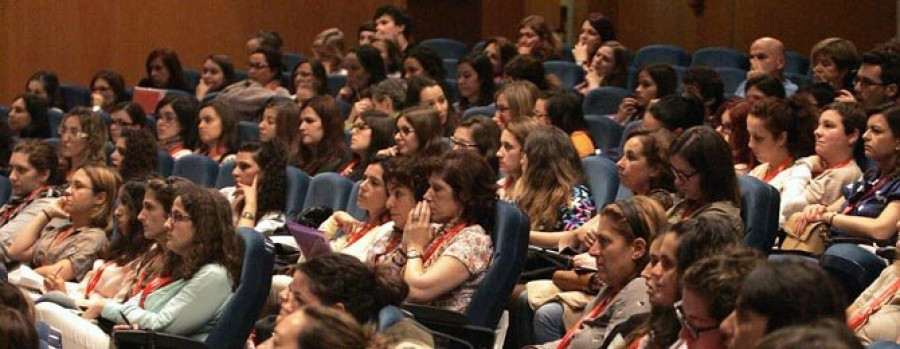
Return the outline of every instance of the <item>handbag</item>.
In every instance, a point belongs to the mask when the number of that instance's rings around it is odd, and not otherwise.
[[[545,279],[551,279],[555,270],[566,270],[571,268],[572,264],[572,253],[567,251],[559,252],[534,246],[529,246],[523,268],[518,283],[524,283],[531,281]]]
[[[797,222],[803,213],[795,213],[788,218],[783,228],[786,234],[784,241],[781,245],[780,249],[784,251],[799,251],[810,254],[814,256],[819,256],[823,254],[830,239],[827,222],[816,222],[808,223],[802,231],[796,231]]]

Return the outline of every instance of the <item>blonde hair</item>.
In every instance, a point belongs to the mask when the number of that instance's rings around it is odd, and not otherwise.
[[[514,195],[517,206],[529,216],[532,230],[539,230],[558,229],[559,208],[568,204],[572,199],[572,192],[574,188],[583,182],[584,177],[583,168],[575,148],[567,134],[558,128],[542,126],[527,136],[523,151],[528,160],[528,166],[524,170],[515,188]]]
[[[107,159],[106,147],[108,139],[107,128],[99,115],[93,112],[88,107],[76,107],[67,113],[60,124],[59,129],[60,132],[64,131],[65,125],[65,121],[73,117],[78,119],[81,130],[85,135],[86,146],[84,151],[79,158],[66,158],[62,156],[62,146],[60,150],[59,160],[62,166],[60,173],[67,174],[80,166],[91,164],[92,165],[107,165]]]
[[[495,100],[502,94],[505,95],[508,100],[512,121],[523,117],[529,117],[533,116],[533,110],[540,91],[537,86],[530,82],[526,81],[515,81],[505,85],[496,93]]]
[[[84,172],[90,180],[94,196],[101,193],[105,194],[105,199],[98,209],[93,210],[90,215],[91,226],[102,229],[108,233],[112,231],[114,223],[111,218],[115,207],[115,203],[119,186],[122,184],[122,180],[118,173],[109,169],[108,167],[100,165],[85,165],[78,169],[85,171]]]

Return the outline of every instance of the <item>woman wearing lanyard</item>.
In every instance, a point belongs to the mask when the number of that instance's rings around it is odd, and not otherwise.
[[[795,159],[813,154],[815,145],[813,136],[816,120],[816,116],[811,104],[803,99],[792,99],[788,101],[774,98],[767,98],[754,105],[747,119],[747,128],[750,135],[749,147],[762,164],[750,171],[750,175],[772,186],[781,193],[781,214],[779,218],[779,225],[783,225],[785,218],[785,208],[786,198],[801,196],[811,178],[810,167],[802,166]]]
[[[238,283],[241,269],[241,245],[235,232],[228,203],[224,197],[213,191],[197,187],[191,187],[184,191],[174,200],[171,212],[167,221],[166,259],[160,275],[149,282],[139,292],[124,303],[99,301],[90,306],[82,316],[85,320],[100,317],[119,324],[131,323],[131,327],[190,337],[203,340],[215,321],[221,308],[232,296],[234,287]],[[86,347],[107,347],[111,339],[97,327],[73,315],[70,320],[87,339]],[[77,331],[63,332],[63,338]]]
[[[865,131],[866,119],[865,111],[856,104],[844,103],[835,103],[826,107],[819,117],[818,126],[814,133],[816,140],[815,146],[816,154],[799,160],[798,164],[808,167],[812,175],[812,179],[807,184],[800,195],[794,195],[790,196],[782,195],[781,200],[782,214],[786,217],[801,211],[809,205],[816,204],[828,205],[840,197],[843,188],[859,179],[862,174],[856,160],[865,160],[862,137]]]
[[[64,280],[80,280],[91,267],[98,253],[107,242],[107,233],[111,232],[113,225],[111,218],[114,206],[114,199],[120,184],[120,176],[104,166],[88,165],[80,168],[73,173],[63,197],[47,207],[28,224],[12,242],[7,251],[10,258],[26,263],[35,268],[36,272],[46,277],[60,277]]]
[[[319,229],[329,236],[332,250],[354,256],[364,262],[371,246],[383,236],[393,231],[394,226],[386,209],[387,191],[383,175],[386,169],[394,162],[395,158],[380,156],[370,162],[366,168],[357,198],[357,205],[365,211],[368,218],[365,222],[358,220],[345,211],[337,211],[328,219],[320,225]],[[344,230],[342,235],[336,236],[339,229]]]
[[[364,173],[379,151],[390,147],[394,145],[394,139],[393,137],[396,132],[396,124],[395,120],[385,113],[377,110],[369,110],[362,113],[361,117],[356,119],[351,128],[350,149],[352,153],[352,157],[349,163],[341,169],[339,173],[343,176],[355,181],[364,179]]]
[[[490,237],[482,227],[486,224],[493,227],[496,197],[493,171],[483,158],[471,152],[458,150],[447,153],[441,161],[432,165],[429,171],[428,188],[424,197],[425,201],[417,203],[407,219],[402,242],[407,259],[403,276],[410,289],[408,301],[412,303],[424,304],[458,312],[465,312],[473,294],[480,284],[491,261],[493,250]]]
[[[602,346],[615,328],[633,316],[650,313],[646,281],[639,275],[650,259],[649,248],[654,238],[664,231],[666,224],[665,214],[661,206],[654,200],[644,196],[639,196],[607,205],[599,214],[602,218],[595,233],[596,239],[590,250],[590,254],[597,259],[597,277],[605,283],[595,299],[588,303],[581,319],[572,327],[567,330],[555,324],[543,323],[535,323],[535,334],[538,342],[550,341],[537,347],[544,348],[598,348]]]
[[[255,142],[246,142],[238,149],[235,166],[232,172],[236,186],[223,188],[219,191],[230,201],[237,226],[251,228],[262,234],[268,236],[284,226],[285,220],[285,209],[287,186],[286,170],[287,162],[285,149],[282,143],[272,140],[261,143]]]
[[[894,342],[900,335],[900,329],[896,325],[900,319],[900,313],[896,312],[900,304],[900,267],[900,261],[896,260],[891,265],[884,269],[880,275],[847,309],[848,319],[848,325],[858,338],[867,344],[878,341],[887,341]],[[900,244],[896,247],[900,249]]]

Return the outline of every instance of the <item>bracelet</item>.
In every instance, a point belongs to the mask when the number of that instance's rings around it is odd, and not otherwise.
[[[832,213],[828,220],[828,224],[829,226],[833,226],[833,221],[837,213]]]
[[[255,220],[255,216],[253,213],[244,211],[246,212],[243,212],[240,217],[246,219],[251,220]]]

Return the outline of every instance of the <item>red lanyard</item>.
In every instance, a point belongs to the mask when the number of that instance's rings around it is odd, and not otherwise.
[[[168,151],[171,157],[177,155],[175,154],[185,149],[183,145],[183,143],[179,143],[179,144],[173,147]]]
[[[145,309],[145,300],[148,295],[160,288],[172,282],[171,278],[167,277],[157,277],[152,281],[145,286],[141,293],[139,303],[140,308]]]
[[[369,231],[382,224],[386,223],[385,215],[383,218],[377,221],[369,223],[364,226],[358,231],[349,237],[347,244],[345,248],[350,246],[359,240],[366,235]]]
[[[49,186],[44,186],[34,191],[26,197],[18,204],[14,207],[9,207],[0,217],[0,225],[7,223],[11,215],[12,215],[18,211],[20,207],[29,203],[37,196],[50,188]]]
[[[891,284],[891,286],[871,302],[870,302],[866,308],[848,320],[848,326],[854,331],[858,330],[864,323],[866,323],[869,317],[878,310],[892,297],[900,290],[900,278]]]
[[[89,281],[85,290],[85,299],[89,299],[92,292],[96,287],[97,283],[98,284],[105,269],[114,263],[112,260],[103,264],[92,276]]]
[[[152,258],[147,264],[140,267],[140,271],[136,281],[129,296],[132,296],[138,294],[144,281],[146,277],[147,269],[153,267],[154,264],[159,261],[162,255],[158,254]],[[161,251],[158,253],[162,253]]]
[[[793,157],[788,157],[783,163],[776,168],[774,172],[770,170],[765,173],[762,178],[762,182],[768,183],[781,172],[786,169],[791,165],[792,165],[794,161]],[[771,169],[771,164],[769,166]]]
[[[844,167],[852,161],[854,161],[852,157],[845,160],[832,165],[827,166],[820,172],[813,173],[813,178],[817,177],[823,173],[828,170],[840,168]]]
[[[464,222],[460,222],[455,226],[451,228],[444,234],[436,239],[432,241],[422,258],[423,263],[429,260],[430,257],[448,240],[449,240],[457,234],[464,228],[468,225]]]
[[[398,246],[401,241],[402,237],[402,233],[395,231],[390,241],[382,253],[378,254],[374,257],[374,263],[375,265],[379,264],[379,260],[386,255],[394,251],[394,249]]]
[[[602,313],[609,304],[614,297],[618,294],[618,290],[617,292],[611,293],[599,302],[592,310],[587,316],[583,317],[571,328],[569,330],[563,338],[557,347],[557,349],[564,349],[568,347],[573,338],[575,334],[580,328],[582,324],[585,320],[592,319],[596,318],[600,313]]]
[[[358,161],[354,159],[354,160],[351,161],[341,170],[340,175],[344,177],[348,177],[353,171],[357,165]]]
[[[878,179],[875,183],[864,195],[860,196],[857,200],[849,201],[848,204],[845,208],[841,213],[841,214],[845,215],[851,212],[856,204],[863,199],[872,195],[884,185],[888,182],[888,176],[885,176]]]
[[[218,160],[217,158],[223,154],[227,151],[227,148],[223,145],[219,145],[215,150],[211,150],[207,153],[207,157]]]
[[[57,245],[73,234],[74,230],[74,227],[70,225],[58,233],[50,243],[44,251],[43,262],[43,267],[49,264],[48,256],[49,256],[51,250]]]

